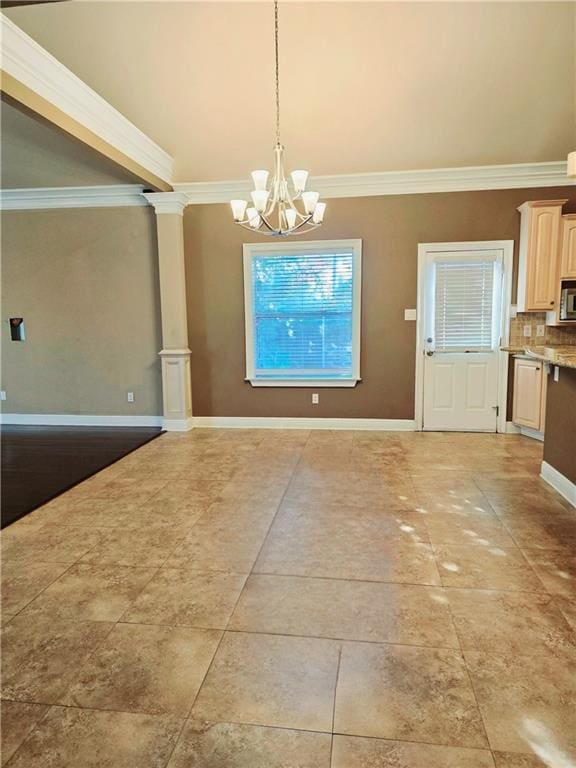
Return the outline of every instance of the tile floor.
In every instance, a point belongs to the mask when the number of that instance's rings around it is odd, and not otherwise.
[[[3,536],[3,637],[2,766],[25,768],[575,768],[576,759],[576,512],[538,478],[542,446],[519,436],[416,433],[197,430],[187,434],[166,434],[6,529]]]

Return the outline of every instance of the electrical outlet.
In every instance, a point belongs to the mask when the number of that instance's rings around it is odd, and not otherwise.
[[[7,396],[6,391],[0,391],[0,399],[1,401],[5,401],[7,398]]]
[[[135,399],[134,397],[134,393],[132,392],[127,392],[127,401],[131,403],[133,403]]]
[[[523,336],[526,337],[530,337],[532,334],[531,325],[528,324],[523,326]]]
[[[317,393],[313,393],[312,396],[312,404],[319,404],[319,394]]]
[[[539,337],[544,337],[545,335],[545,325],[541,324],[540,324],[536,326],[536,336]]]

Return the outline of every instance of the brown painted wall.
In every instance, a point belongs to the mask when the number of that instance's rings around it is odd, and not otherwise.
[[[7,390],[7,401],[2,404],[5,413],[85,414],[90,415],[162,415],[162,403],[159,352],[161,348],[155,221],[152,208],[118,208],[12,211],[2,213],[2,389]],[[27,338],[23,343],[10,341],[8,317],[24,316]],[[126,391],[135,392],[135,403],[128,404]]]
[[[551,465],[571,481],[576,484],[576,370],[561,368],[558,382],[554,382],[553,377],[549,376],[548,381],[546,415],[546,423],[544,447],[544,460]]]
[[[310,388],[254,388],[244,381],[245,369],[242,252],[242,243],[263,240],[234,225],[227,205],[190,206],[185,213],[186,271],[193,378],[194,414],[200,416],[338,417],[409,419],[414,418],[415,323],[403,320],[404,309],[416,307],[417,279],[417,244],[424,242],[511,239],[518,241],[519,223],[518,204],[531,199],[571,198],[565,210],[576,211],[576,187],[392,196],[328,200],[327,223],[309,239],[363,238],[363,283],[361,368],[362,382],[352,389],[320,389],[320,405],[312,406]]]

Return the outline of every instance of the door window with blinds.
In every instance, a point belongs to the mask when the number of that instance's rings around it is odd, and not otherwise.
[[[345,240],[341,241],[315,241],[303,243],[244,244],[244,270],[246,345],[246,378],[255,386],[354,386],[360,378],[361,240]]]
[[[433,297],[433,343],[435,352],[480,352],[491,351],[497,347],[499,338],[501,281],[501,264],[497,259],[468,257],[461,260],[455,259],[443,261],[439,259],[434,264]]]

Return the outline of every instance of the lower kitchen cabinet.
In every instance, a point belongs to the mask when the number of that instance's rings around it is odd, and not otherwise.
[[[545,369],[545,364],[541,361],[523,358],[515,358],[514,371],[513,416],[513,423],[521,427],[525,427],[540,432],[544,432],[547,376]]]

